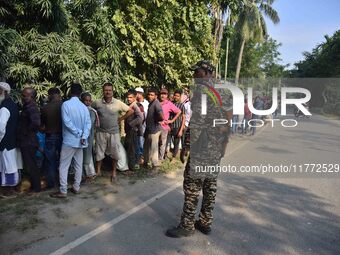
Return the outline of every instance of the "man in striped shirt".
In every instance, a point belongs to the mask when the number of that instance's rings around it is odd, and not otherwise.
[[[173,141],[174,147],[172,154],[173,154],[173,157],[176,157],[178,153],[180,140],[183,147],[184,140],[183,142],[183,140],[185,132],[185,108],[184,106],[181,102],[181,94],[182,94],[180,90],[176,90],[174,93],[173,98],[173,104],[181,111],[181,115],[171,124],[171,131],[170,135],[171,137],[171,141]],[[171,120],[174,116],[172,113],[171,118]]]

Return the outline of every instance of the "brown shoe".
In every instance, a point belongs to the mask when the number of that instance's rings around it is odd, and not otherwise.
[[[74,194],[79,194],[80,191],[78,190],[79,191],[75,190],[73,187],[68,190]]]
[[[60,192],[57,192],[50,194],[50,197],[55,198],[67,198],[67,194],[63,193],[59,191]]]

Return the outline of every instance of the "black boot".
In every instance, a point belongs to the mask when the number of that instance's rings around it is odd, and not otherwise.
[[[166,236],[170,237],[175,238],[187,237],[192,235],[194,234],[194,230],[187,230],[179,226],[171,229],[168,229],[166,233]]]
[[[211,231],[211,227],[207,227],[202,225],[200,222],[201,221],[195,221],[195,229],[199,230],[202,233],[206,235],[209,235]]]

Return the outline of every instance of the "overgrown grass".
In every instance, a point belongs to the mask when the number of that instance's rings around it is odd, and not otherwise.
[[[175,158],[174,158],[171,160],[167,158],[168,159],[163,160],[159,170],[160,173],[167,174],[175,171],[179,169],[183,168],[183,166],[179,159]],[[129,183],[132,184],[136,183],[137,180],[149,178],[153,178],[155,176],[150,176],[151,169],[151,165],[148,169],[143,167],[140,168],[135,170],[133,175],[129,177],[130,179]]]
[[[183,167],[182,163],[176,158],[171,159],[173,160],[168,159],[164,160],[160,168],[160,172],[163,173],[168,173],[173,172]]]
[[[324,112],[322,108],[312,108],[311,111],[312,113],[317,114],[323,115],[323,116],[331,119],[340,120],[340,116],[335,114],[329,114]]]

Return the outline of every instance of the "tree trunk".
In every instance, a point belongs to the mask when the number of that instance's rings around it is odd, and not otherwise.
[[[222,75],[221,71],[222,69],[221,60],[222,60],[220,56],[219,61],[219,67],[220,65],[219,72],[219,79],[222,80]]]
[[[242,41],[239,53],[238,59],[236,72],[235,77],[235,84],[238,85],[239,78],[241,69],[241,66],[243,54],[245,43],[245,39],[242,39]]]
[[[220,9],[219,22],[219,27],[218,36],[216,44],[216,48],[218,51],[219,52],[221,44],[222,38],[223,38],[223,34],[224,26],[222,18],[222,12]]]
[[[213,46],[215,50],[217,57],[219,54],[221,45],[221,41],[223,36],[223,29],[224,27],[222,15],[222,11],[220,6],[219,4],[214,7],[213,8],[213,14],[215,19],[214,24],[214,35]],[[218,58],[214,60],[214,64],[220,68],[221,67],[219,62],[220,62]],[[217,71],[216,73],[216,77],[217,77],[219,73]]]
[[[322,93],[323,101],[324,99],[324,104],[328,103],[328,100],[326,94],[326,88],[325,88]]]
[[[213,45],[217,53],[218,48],[218,44],[219,40],[221,25],[221,12],[220,7],[218,4],[214,9],[214,16],[215,20],[214,29],[214,45]]]
[[[227,78],[228,64],[229,48],[229,36],[227,36],[226,41],[226,50],[225,67],[224,77],[225,83]],[[227,23],[227,27],[228,29],[230,25],[231,13],[231,12],[228,8],[228,16]]]

